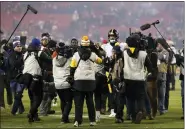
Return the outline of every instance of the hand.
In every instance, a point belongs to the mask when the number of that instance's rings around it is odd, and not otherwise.
[[[72,92],[76,91],[72,86],[71,90]]]
[[[100,47],[98,43],[95,43],[96,50],[97,49],[101,48]]]
[[[113,51],[112,57],[111,55],[111,59],[116,59],[116,55]]]
[[[72,85],[74,82],[74,77],[72,76],[68,76],[66,79],[67,82]]]

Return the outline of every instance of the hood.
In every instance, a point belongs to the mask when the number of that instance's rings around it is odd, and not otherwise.
[[[89,48],[82,47],[78,49],[78,52],[81,59],[85,61],[89,59],[91,55],[91,51],[90,48]]]
[[[139,49],[138,48],[130,47],[126,49],[128,55],[133,58],[137,58],[138,57]]]
[[[62,56],[58,56],[60,55],[57,56],[55,62],[56,60],[55,65],[58,67],[62,67],[66,64],[67,60],[68,59]]]

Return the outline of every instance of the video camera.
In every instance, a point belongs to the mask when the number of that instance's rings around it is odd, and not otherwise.
[[[67,58],[73,57],[72,56],[72,48],[69,46],[65,45],[65,43],[61,42],[57,44],[56,50],[58,54],[58,55],[63,56]]]
[[[140,32],[133,32],[135,33],[131,33],[130,35],[126,40],[126,41],[128,44],[137,43],[137,48],[140,50],[154,50],[156,47],[155,43],[155,39],[153,39],[151,34],[150,32],[148,36],[147,36],[143,34]]]

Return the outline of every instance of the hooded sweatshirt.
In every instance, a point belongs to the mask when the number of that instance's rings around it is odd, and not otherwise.
[[[78,49],[78,52],[75,53],[72,58],[71,65],[70,63],[71,71],[73,70],[71,69],[75,69],[74,76],[75,83],[73,88],[79,91],[93,91],[96,87],[95,76],[95,72],[94,63],[100,64],[102,63],[102,59],[97,56],[94,52],[91,52],[91,50],[87,48],[83,48],[83,47]],[[72,73],[71,74],[72,76]]]
[[[67,78],[70,74],[70,66],[71,58],[68,59],[62,56],[57,55],[59,56],[54,57],[53,62],[53,74],[55,86],[56,89],[66,89],[71,87],[69,83],[66,80]]]

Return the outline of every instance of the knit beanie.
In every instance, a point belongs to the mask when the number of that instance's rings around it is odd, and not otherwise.
[[[41,45],[40,40],[36,38],[33,38],[31,44],[31,46],[36,47],[40,47]]]
[[[15,36],[13,39],[13,48],[14,48],[21,45],[20,38],[20,36]]]
[[[81,46],[87,47],[90,46],[90,41],[88,37],[89,36],[83,36],[81,40]]]

